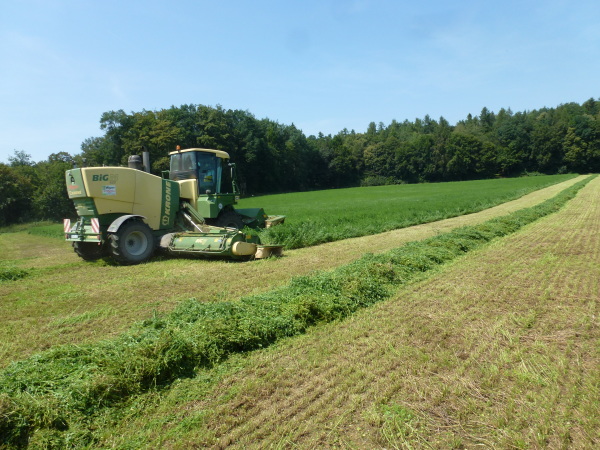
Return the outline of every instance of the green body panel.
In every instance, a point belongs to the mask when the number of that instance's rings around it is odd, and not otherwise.
[[[217,218],[222,210],[229,209],[226,207],[233,206],[236,202],[236,194],[213,194],[211,195],[200,195],[197,201],[196,209],[204,219],[212,219]]]
[[[86,216],[93,217],[99,217],[97,212],[93,198],[83,197],[85,198],[76,198],[73,200],[78,216],[82,217]]]
[[[179,211],[180,187],[178,183],[164,179],[162,180],[163,186],[161,200],[161,211],[162,213],[159,230],[168,230],[173,228]]]
[[[65,174],[66,184],[68,195],[70,199],[83,198],[87,197],[87,195],[83,181],[81,169],[78,168],[76,169],[67,170]]]

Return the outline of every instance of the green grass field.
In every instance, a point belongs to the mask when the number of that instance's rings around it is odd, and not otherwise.
[[[508,179],[480,180],[473,181],[355,188],[274,195],[243,199],[239,203],[239,208],[251,208],[262,207],[269,214],[287,215],[285,225],[262,232],[261,237],[265,243],[282,243],[287,249],[300,248],[353,237],[359,237],[476,212],[516,198],[543,187],[572,178],[572,174]]]
[[[576,179],[548,189],[545,197],[535,193],[505,207],[438,223],[415,239],[429,239],[405,246],[388,236],[380,248],[377,236],[348,246],[342,242],[288,252],[285,258],[245,263],[157,258],[140,266],[122,267],[80,261],[62,240],[52,238],[52,226],[0,234],[0,249],[7,278],[0,280],[0,446],[132,448],[246,447],[259,446],[315,448],[337,446],[367,448],[497,446],[501,447],[594,446],[598,429],[598,374],[592,370],[600,359],[594,344],[599,339],[592,312],[597,308],[599,241],[593,231],[600,219],[598,178],[557,213],[575,190],[543,204],[539,203],[574,184]],[[495,237],[516,232],[510,244],[485,244]],[[457,233],[446,233],[445,222],[472,226]],[[367,250],[382,254],[361,257]],[[562,308],[567,294],[569,309]]]

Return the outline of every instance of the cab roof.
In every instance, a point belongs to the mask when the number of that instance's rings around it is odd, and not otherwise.
[[[188,149],[184,149],[173,151],[174,152],[169,152],[169,155],[174,155],[174,154],[190,152],[195,151],[205,152],[209,153],[213,153],[218,157],[224,159],[228,159],[230,158],[228,153],[224,151],[214,149],[196,148],[190,148]]]

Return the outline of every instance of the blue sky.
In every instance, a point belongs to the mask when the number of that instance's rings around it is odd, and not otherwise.
[[[45,160],[51,153],[63,151],[76,155],[84,138],[103,135],[98,122],[103,112],[122,109],[127,112],[159,109],[191,103],[247,110],[259,118],[269,118],[285,124],[294,124],[306,134],[335,134],[344,128],[365,132],[369,123],[411,120],[429,115],[436,120],[443,115],[452,125],[470,114],[477,115],[484,106],[496,113],[501,107],[521,111],[600,97],[600,1],[445,1],[412,2],[385,0],[222,1],[54,0],[1,0],[0,5],[0,163],[20,149],[37,161]]]

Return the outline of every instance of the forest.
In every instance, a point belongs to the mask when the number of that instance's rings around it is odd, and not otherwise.
[[[428,116],[402,122],[394,120],[389,124],[371,122],[364,133],[345,129],[334,135],[307,136],[293,124],[287,125],[268,119],[257,119],[251,112],[192,104],[158,110],[126,113],[122,110],[105,112],[99,120],[103,136],[87,138],[81,145],[80,153],[72,155],[66,152],[52,153],[46,161],[34,162],[26,152],[16,150],[6,164],[0,163],[0,226],[32,220],[58,220],[75,214],[64,187],[64,171],[74,165],[126,165],[128,157],[145,149],[150,152],[153,174],[168,169],[168,153],[179,145],[183,148],[198,147],[225,150],[237,165],[238,180],[243,194],[250,195],[391,184],[453,181],[544,174],[600,172],[600,100],[590,99],[581,104],[569,103],[555,107],[514,113],[508,108],[495,113],[484,106],[478,116],[469,115],[453,126],[441,116],[437,121]]]

